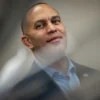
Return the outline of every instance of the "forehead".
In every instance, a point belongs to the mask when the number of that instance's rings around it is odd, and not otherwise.
[[[46,18],[50,18],[50,17],[58,15],[58,12],[54,10],[51,6],[44,4],[40,4],[42,5],[38,5],[35,7],[30,9],[27,14],[27,21],[30,23],[32,23],[40,19]]]

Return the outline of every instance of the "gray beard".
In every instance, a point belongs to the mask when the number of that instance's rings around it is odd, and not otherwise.
[[[61,43],[55,44],[51,44],[49,43],[47,44],[43,47],[33,52],[34,54],[35,60],[42,66],[46,66],[44,67],[49,66],[55,62],[58,62],[56,61],[64,57],[65,55],[66,57],[66,39],[63,39],[59,42]]]

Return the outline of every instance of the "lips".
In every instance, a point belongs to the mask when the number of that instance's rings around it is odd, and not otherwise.
[[[46,41],[49,42],[50,42],[61,39],[63,37],[59,36],[55,36],[57,37],[53,37]]]

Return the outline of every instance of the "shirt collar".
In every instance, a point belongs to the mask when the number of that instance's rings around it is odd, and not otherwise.
[[[68,66],[68,72],[72,72],[70,71],[75,72],[76,72],[76,69],[73,63],[72,62],[69,58],[67,58]]]
[[[54,77],[52,76],[56,73],[58,73],[62,74],[62,72],[58,71],[55,69],[54,68],[41,66],[38,62],[38,61],[35,60],[35,61],[41,69],[43,69],[46,73],[52,77]],[[67,57],[66,56],[66,60],[68,64],[66,67],[68,66],[68,73],[72,72],[76,72],[76,69],[71,60]]]

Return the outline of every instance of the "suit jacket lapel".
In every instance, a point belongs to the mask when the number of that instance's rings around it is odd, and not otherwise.
[[[86,67],[82,65],[76,64],[78,63],[73,62],[74,65],[76,69],[76,73],[80,81],[81,84],[83,81],[88,79],[89,77],[90,79],[90,73],[91,75],[90,71],[91,73],[91,68]]]

